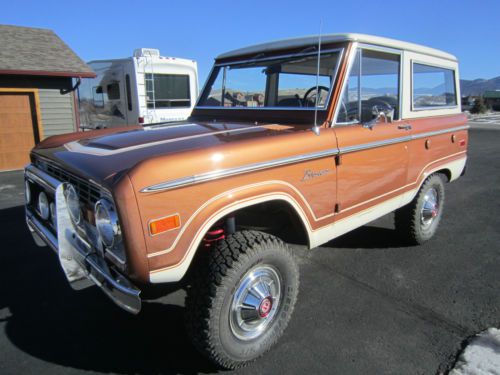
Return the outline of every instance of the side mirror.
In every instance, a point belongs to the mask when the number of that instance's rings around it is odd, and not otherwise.
[[[373,106],[372,109],[372,113],[374,117],[373,119],[365,123],[363,123],[363,128],[373,129],[373,126],[383,119],[384,123],[390,123],[393,121],[394,115],[394,108],[391,108],[393,107],[386,105],[388,106]]]

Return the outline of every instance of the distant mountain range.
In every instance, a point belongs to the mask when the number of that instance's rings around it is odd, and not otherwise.
[[[476,96],[483,95],[485,91],[494,90],[500,90],[500,76],[490,79],[460,80],[461,92],[461,96]],[[440,85],[436,87],[422,88],[416,89],[416,93],[422,95],[441,95],[444,91],[444,85]],[[395,94],[394,88],[378,88],[376,89],[363,87],[363,91],[370,94],[375,93],[381,95]]]
[[[482,95],[485,91],[490,90],[500,90],[500,76],[490,79],[460,80],[461,90],[461,96],[469,96],[471,95],[476,96]]]

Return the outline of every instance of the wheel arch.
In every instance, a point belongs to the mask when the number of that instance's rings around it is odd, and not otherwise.
[[[232,204],[226,205],[216,210],[208,206],[198,215],[207,217],[200,226],[187,250],[184,258],[177,264],[163,269],[155,270],[150,272],[150,282],[155,283],[177,282],[182,279],[187,272],[200,247],[207,232],[217,223],[226,218],[239,213],[243,210],[252,207],[257,207],[263,204],[275,203],[287,208],[294,216],[294,220],[298,220],[301,225],[305,235],[307,243],[310,244],[312,231],[309,219],[301,204],[289,193],[282,191],[265,193],[248,199],[237,200]]]

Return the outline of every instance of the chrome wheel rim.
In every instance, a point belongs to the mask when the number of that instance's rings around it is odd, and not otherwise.
[[[421,213],[421,223],[423,228],[426,229],[432,225],[436,218],[439,214],[439,196],[438,191],[434,188],[430,188],[426,193],[424,197],[424,202],[422,206]]]
[[[281,302],[281,278],[276,268],[268,265],[258,265],[250,270],[241,280],[233,297],[230,314],[230,325],[232,333],[238,338],[245,341],[257,338],[264,333],[276,316]]]

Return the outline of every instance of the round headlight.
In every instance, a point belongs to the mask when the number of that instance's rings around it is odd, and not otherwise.
[[[25,198],[26,204],[27,204],[31,203],[31,190],[30,183],[27,181],[25,181]]]
[[[44,191],[39,194],[38,201],[38,211],[41,217],[45,220],[49,219],[50,213],[49,204],[47,196]]]
[[[68,184],[64,190],[64,193],[67,205],[68,210],[73,223],[77,225],[80,224],[82,218],[81,211],[80,203],[78,195],[73,185]]]
[[[120,235],[120,230],[117,215],[113,205],[109,201],[105,199],[101,199],[96,203],[95,208],[95,217],[96,227],[99,234],[103,242],[106,247],[112,247]]]

